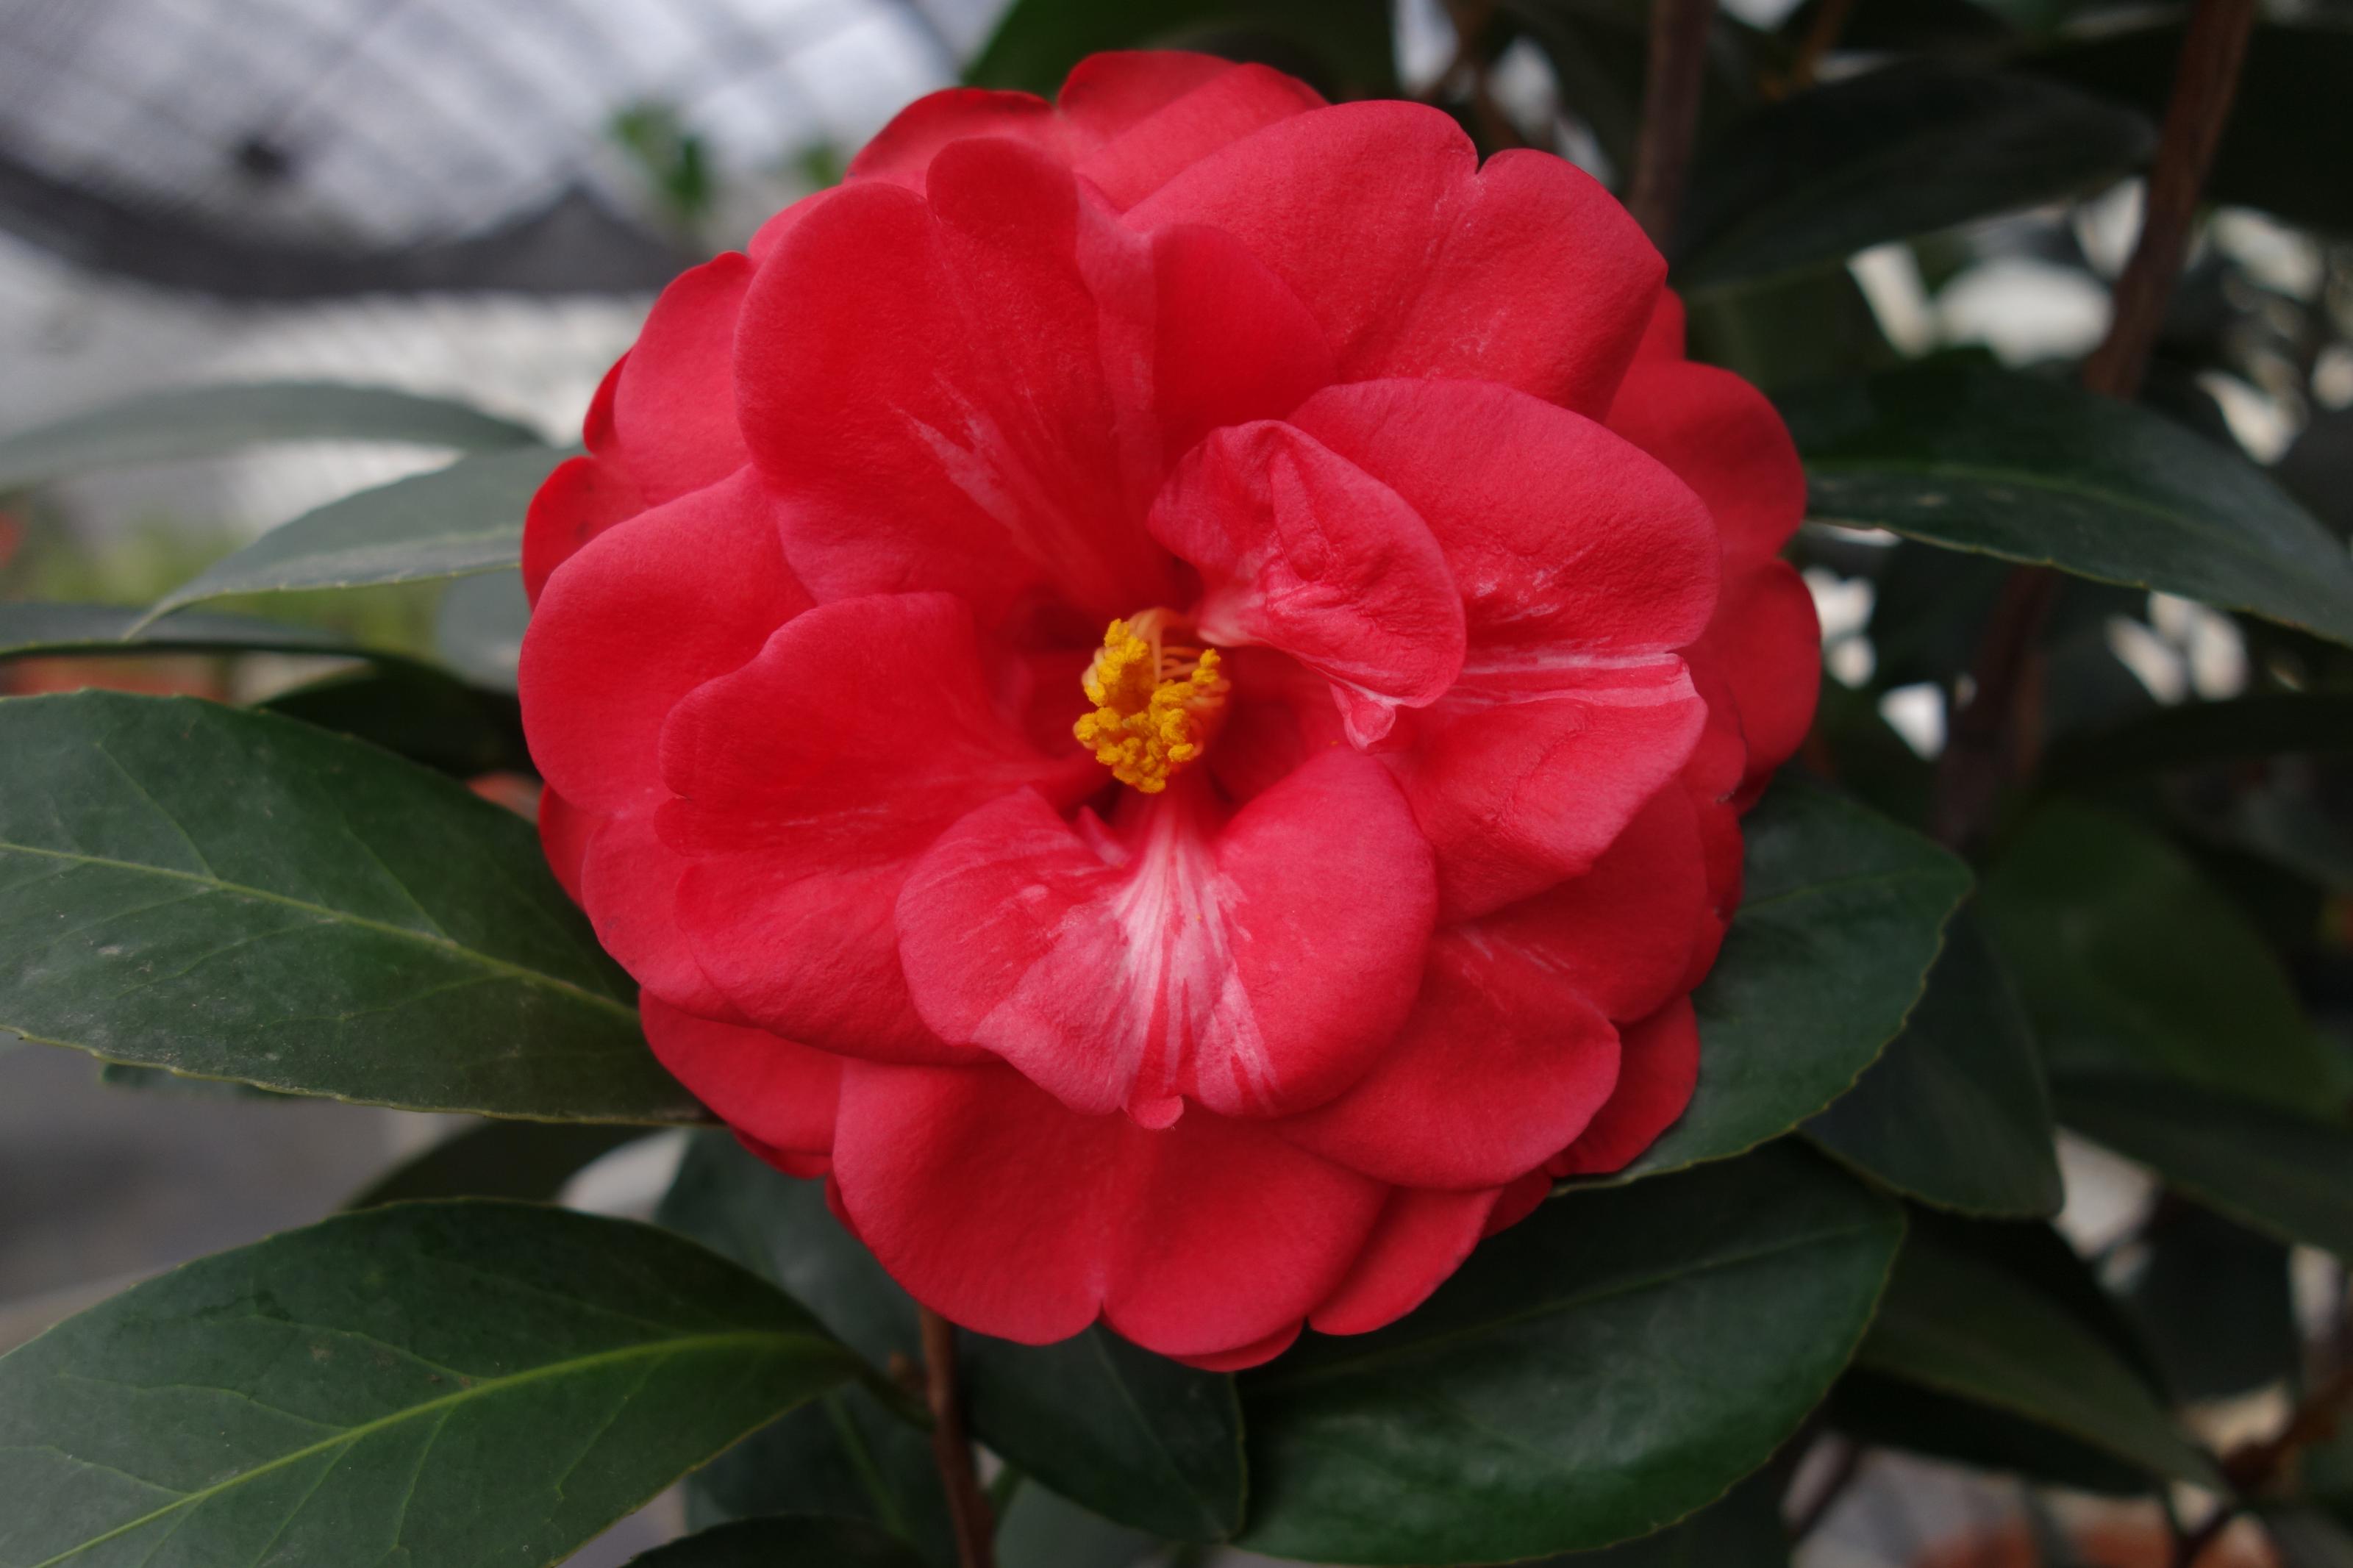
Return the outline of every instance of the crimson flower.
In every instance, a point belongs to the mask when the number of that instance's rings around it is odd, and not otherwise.
[[[522,692],[551,862],[637,980],[652,1048],[743,1140],[788,1173],[826,1175],[837,1212],[915,1298],[974,1330],[1038,1343],[1104,1321],[1137,1343],[1208,1368],[1263,1362],[1302,1331],[1364,1331],[1406,1312],[1560,1175],[1620,1168],[1682,1112],[1701,1066],[1690,991],[1712,962],[1740,879],[1739,814],[1810,721],[1819,651],[1809,595],[1776,552],[1801,515],[1803,479],[1770,405],[1732,374],[1686,362],[1660,257],[1601,186],[1555,156],[1509,152],[1484,163],[1442,113],[1400,101],[1333,105],[1274,71],[1181,54],[1113,54],[1082,62],[1055,103],[962,89],[917,101],[859,155],[847,184],[803,201],[666,290],[529,515]]]

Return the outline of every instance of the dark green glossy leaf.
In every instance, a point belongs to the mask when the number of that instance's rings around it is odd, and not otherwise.
[[[1982,1253],[1947,1245],[1938,1230],[1921,1226],[1909,1237],[1876,1321],[1856,1359],[1860,1368],[2020,1415],[2160,1475],[2213,1488],[2220,1481],[2211,1461],[2180,1433],[2151,1384],[2058,1299]]]
[[[1784,1464],[1775,1463],[1734,1488],[1726,1496],[1690,1517],[1654,1534],[1597,1552],[1571,1554],[1547,1561],[1542,1568],[1789,1568],[1789,1545],[1779,1500],[1788,1478]]]
[[[552,1203],[575,1174],[605,1154],[645,1135],[644,1129],[615,1125],[491,1121],[457,1132],[396,1166],[345,1203],[347,1209],[363,1209],[396,1202],[461,1197],[489,1197]]]
[[[1242,1377],[1252,1477],[1246,1546],[1281,1555],[1366,1563],[1484,1563],[1606,1546],[1657,1530],[1712,1501],[1785,1441],[1837,1376],[1868,1323],[1902,1234],[1897,1206],[1799,1146],[1783,1142],[1749,1157],[1627,1187],[1566,1194],[1486,1244],[1419,1310],[1367,1336],[1311,1339],[1267,1369]]]
[[[1230,1377],[1197,1371],[1135,1347],[1099,1326],[1059,1344],[1033,1347],[969,1336],[965,1359],[974,1428],[987,1445],[1033,1478],[1122,1521],[1167,1539],[1213,1542],[1231,1536],[1242,1521],[1245,1483],[1240,1406]]]
[[[2160,1484],[2147,1470],[2023,1416],[1857,1367],[1841,1379],[1825,1408],[1831,1426],[1856,1441],[1873,1447],[1900,1449],[1998,1473],[2021,1475],[2043,1483],[2092,1493],[2129,1496],[2148,1494]]]
[[[2206,1088],[2143,1075],[2070,1073],[2053,1077],[2054,1095],[2062,1124],[2154,1169],[2170,1185],[2264,1233],[2353,1258],[2353,1129],[2318,1118],[2322,1101],[2301,1113]]]
[[[1886,529],[1938,545],[2060,569],[2099,581],[2164,591],[2251,613],[2343,642],[2353,642],[2353,556],[2251,462],[2185,434],[2162,415],[2094,395],[2063,383],[1953,359],[1784,394],[1778,400],[1808,466],[1811,514],[1820,521]]]
[[[2341,235],[2353,232],[2353,185],[2346,181],[2340,149],[2353,142],[2353,103],[2343,89],[2353,77],[2353,31],[2315,12],[2308,22],[2260,22],[2252,34],[2230,115],[2204,186],[2209,200],[2264,209],[2294,224]],[[2115,31],[2022,58],[2021,66],[2158,115],[2169,94],[2182,47],[2182,28],[2178,24]]]
[[[383,388],[339,384],[266,383],[186,389],[145,395],[0,438],[0,489],[18,488],[100,468],[208,456],[258,443],[303,440],[361,440],[481,450],[535,443],[538,437],[528,428],[459,403]]]
[[[1043,1486],[1026,1480],[1014,1491],[998,1524],[995,1542],[1001,1568],[1130,1568],[1149,1557],[1157,1560],[1164,1543],[1148,1534],[1114,1522],[1082,1508]]]
[[[495,771],[531,772],[533,765],[523,734],[519,703],[511,693],[473,687],[427,668],[405,665],[336,676],[287,691],[261,705],[269,710],[366,741],[426,765],[463,778]]]
[[[1918,836],[1827,790],[1784,778],[1746,817],[1745,895],[1715,965],[1694,996],[1702,1039],[1700,1082],[1683,1116],[1619,1181],[1739,1153],[1778,1135],[1817,1113],[1851,1087],[1903,1026],[1939,949],[1944,924],[1968,889],[1968,872],[1959,860]]]
[[[31,657],[114,655],[148,657],[159,654],[266,652],[367,656],[339,634],[250,616],[201,614],[181,614],[143,626],[144,610],[95,605],[13,602],[0,604],[0,659]]]
[[[1773,103],[1732,126],[1701,151],[1676,234],[1677,281],[1686,289],[1784,273],[1810,264],[1841,259],[1873,245],[2086,192],[2131,173],[2149,153],[2155,132],[2142,114],[2042,79],[1924,59],[1850,77]]]
[[[2166,1071],[2194,1082],[2264,1099],[2293,1110],[2323,1103],[2333,1082],[2327,1062],[2284,973],[2253,925],[2177,849],[2123,818],[2064,802],[2040,808],[2013,837],[1986,878],[1979,909],[1987,931],[2019,985],[2053,1070],[2133,1068]]]
[[[113,1059],[302,1093],[404,1106],[555,1120],[657,1121],[699,1119],[701,1108],[659,1068],[638,1031],[633,989],[548,873],[530,826],[448,780],[367,745],[283,718],[187,700],[86,693],[0,701],[0,1026]]]
[[[2210,1400],[2237,1394],[2298,1374],[2301,1360],[2300,1336],[2292,1300],[2287,1247],[2196,1205],[2168,1195],[2131,1248],[2132,1268],[2120,1294],[2167,1371],[2168,1386],[2185,1400]]]
[[[752,1515],[818,1511],[866,1520],[913,1544],[934,1568],[954,1568],[954,1534],[926,1434],[884,1405],[863,1384],[837,1391],[776,1422],[689,1479],[686,1489],[690,1521],[698,1525]],[[749,1153],[729,1135],[713,1131],[696,1136],[657,1218],[780,1284],[877,1367],[908,1366],[920,1360],[920,1341],[913,1303],[828,1211],[821,1183],[786,1178]]]
[[[2053,785],[2079,784],[2137,773],[2298,752],[2334,753],[2353,750],[2353,691],[2317,690],[2306,692],[2270,692],[2219,701],[2193,701],[2163,708],[2127,722],[2073,736],[2052,749],[2044,763],[2044,778]]]
[[[234,595],[366,586],[474,574],[515,566],[520,557],[522,522],[530,500],[546,476],[571,453],[537,445],[462,458],[447,467],[347,497],[283,523],[157,601],[149,615],[158,617],[199,601]]]
[[[1051,98],[1072,66],[1090,54],[1106,50],[1221,44],[1214,52],[1232,54],[1234,43],[1264,40],[1305,52],[1306,58],[1283,62],[1325,79],[1321,85],[1362,96],[1395,88],[1389,9],[1378,0],[1287,0],[1280,5],[1240,0],[1149,0],[1124,5],[1103,5],[1097,0],[1017,0],[1004,13],[993,36],[966,69],[966,80],[979,86],[1020,89]]]
[[[744,1520],[707,1529],[633,1558],[629,1568],[920,1568],[923,1561],[901,1540],[862,1521],[818,1515],[789,1515]]]
[[[1805,1125],[1807,1135],[1835,1156],[1897,1190],[1935,1205],[1978,1215],[2047,1215],[2056,1214],[2063,1197],[2048,1089],[2024,1012],[1973,919],[1957,918],[1922,999],[1898,1037],[1849,1092]]]
[[[472,680],[501,690],[514,690],[522,641],[530,619],[530,606],[517,572],[499,572],[455,580],[443,595],[436,617],[435,642],[438,652],[453,668]]]
[[[523,1205],[462,1203],[401,1205],[339,1218],[185,1267],[76,1317],[0,1361],[0,1563],[8,1568],[131,1568],[160,1560],[190,1563],[409,1563],[422,1568],[554,1562],[761,1422],[858,1374],[859,1363],[794,1303],[749,1274],[653,1227]]]
[[[1769,394],[1830,378],[1856,376],[1901,363],[1901,357],[1886,339],[1855,278],[1841,262],[1761,280],[1727,284],[1694,293],[1687,302],[1688,339],[1692,358],[1730,369]]]

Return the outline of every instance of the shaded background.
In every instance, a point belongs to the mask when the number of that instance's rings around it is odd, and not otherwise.
[[[744,239],[769,212],[838,178],[846,156],[910,98],[956,80],[989,46],[999,0],[0,0],[0,432],[150,389],[242,380],[334,379],[457,395],[568,441],[602,372],[632,338],[655,290],[682,266]],[[149,1082],[106,1084],[79,1054],[0,1044],[0,1348],[154,1269],[317,1217],[394,1158],[446,1133],[455,1120]],[[2205,227],[2152,395],[2205,437],[2243,447],[2341,532],[2353,505],[2353,256],[2342,243],[2226,204]],[[101,475],[0,500],[0,596],[144,603],[225,549],[332,497],[437,464],[444,454],[325,443]],[[2099,340],[2138,218],[2137,181],[2072,201],[1855,256],[1831,280],[1895,356],[1974,343],[2013,365],[2073,360]],[[1437,0],[1402,0],[1374,29],[1386,50],[1318,86],[1431,96],[1492,145],[1498,132],[1556,150],[1614,182],[1623,115],[1586,68],[1640,34],[1640,7],[1528,4],[1473,86],[1458,82],[1456,30]],[[1811,538],[1808,551],[1833,679],[1918,757],[1942,744],[1945,699],[1926,631],[1881,607],[1907,586],[1885,538]],[[2251,653],[2232,619],[2163,596],[2111,595],[2075,623],[2054,702],[2158,704],[2241,690]],[[2011,1562],[1984,1539],[2023,1529],[2013,1496],[1956,1469],[1883,1457],[1803,1554],[1815,1566]],[[512,583],[496,578],[353,595],[303,612],[386,646],[448,652],[452,616],[512,614]],[[1989,43],[2114,20],[2116,8],[2019,0],[1977,7],[1867,5],[1850,33],[1867,59],[1873,23],[1987,26]],[[2081,1147],[2070,1151],[2069,1233],[2089,1249],[2128,1231],[2151,1195],[2137,1171]],[[248,698],[316,672],[303,660],[152,659],[129,673],[135,683]],[[649,1213],[677,1150],[655,1138],[592,1167],[568,1196],[607,1212]],[[1284,37],[1182,4],[1177,32],[1289,64]],[[676,1526],[663,1503],[578,1560],[617,1563]],[[0,690],[78,686],[93,668],[58,659],[0,669]],[[1790,0],[1726,7],[1758,37],[1803,33]],[[2275,1388],[2212,1409],[2216,1433],[2262,1419]],[[2318,1257],[2298,1257],[2292,1278],[2316,1312],[2333,1280]],[[1778,352],[1747,343],[1748,373],[1770,383]],[[495,651],[466,668],[492,682],[504,672]]]

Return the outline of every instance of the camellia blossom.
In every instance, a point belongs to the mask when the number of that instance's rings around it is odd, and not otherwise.
[[[802,201],[666,290],[530,512],[523,570],[535,606],[520,677],[551,862],[641,989],[651,1047],[747,1143],[790,1173],[826,1176],[837,1212],[913,1297],[970,1329],[1039,1343],[1103,1322],[1139,1344],[1213,1369],[1263,1362],[1303,1330],[1369,1331],[1409,1310],[1561,1175],[1620,1168],[1683,1111],[1701,1066],[1692,1003],[1739,894],[1740,811],[1803,736],[1817,692],[1818,632],[1805,587],[1776,553],[1803,510],[1799,461],[1769,405],[1734,375],[1688,362],[1661,258],[1610,195],[1567,162],[1531,151],[1479,160],[1445,115],[1409,102],[1336,105],[1270,69],[1177,53],[1089,58],[1058,99],[956,89],[915,102],[857,157],[846,184]]]

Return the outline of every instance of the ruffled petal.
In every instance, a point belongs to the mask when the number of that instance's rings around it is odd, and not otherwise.
[[[1704,639],[1687,655],[1696,665],[1718,671],[1735,706],[1745,747],[1745,768],[1736,800],[1744,808],[1761,794],[1775,770],[1797,752],[1810,727],[1819,698],[1821,658],[1819,619],[1810,593],[1794,565],[1773,559],[1728,583],[1722,605]]]
[[[711,979],[693,952],[679,914],[679,891],[690,862],[660,840],[651,801],[602,819],[585,847],[581,868],[581,902],[589,914],[600,944],[650,994],[702,1016],[742,1021],[734,1007]]]
[[[1179,1355],[1169,1358],[1201,1371],[1223,1373],[1239,1372],[1266,1363],[1291,1347],[1305,1326],[1303,1320],[1260,1340],[1228,1350],[1197,1355]]]
[[[1073,156],[1068,130],[1050,104],[1030,93],[960,86],[929,93],[905,107],[853,157],[847,170],[849,179],[882,181],[923,192],[928,169],[939,152],[955,141],[976,137],[995,137],[1023,143],[1066,163]]]
[[[1190,453],[1165,487],[1149,517],[1153,534],[1201,574],[1204,594],[1196,616],[1203,637],[1220,646],[1252,645],[1276,647],[1331,680],[1353,739],[1366,745],[1388,733],[1398,707],[1425,707],[1451,689],[1464,659],[1463,601],[1429,526],[1396,492],[1292,426],[1271,421],[1217,430]]]
[[[1618,1037],[1603,1016],[1573,987],[1522,949],[1487,942],[1476,927],[1443,933],[1435,941],[1417,1004],[1396,1042],[1376,1066],[1338,1099],[1279,1123],[1282,1135],[1321,1155],[1402,1187],[1454,1189],[1493,1188],[1535,1169],[1577,1137],[1610,1093],[1617,1073]]]
[[[1229,235],[1189,226],[1155,235],[1155,401],[1166,453],[1173,461],[1215,427],[1282,416],[1335,375],[1331,352],[1312,315],[1282,282]]]
[[[1314,1311],[1310,1321],[1318,1331],[1332,1334],[1363,1333],[1384,1326],[1415,1309],[1462,1264],[1480,1238],[1501,1193],[1492,1189],[1469,1192],[1423,1192],[1402,1188],[1392,1193],[1372,1235],[1340,1287]]]
[[[779,509],[754,472],[747,468],[730,479],[651,510],[597,537],[548,583],[523,639],[518,683],[532,754],[543,777],[575,805],[609,812],[638,804],[659,784],[659,747],[662,723],[688,690],[751,659],[776,628],[809,605],[809,598],[786,567],[777,539]]]
[[[1652,360],[1680,361],[1685,357],[1686,313],[1683,301],[1672,290],[1662,287],[1656,297],[1635,356],[1637,363]]]
[[[1709,879],[1697,810],[1686,792],[1672,783],[1653,795],[1586,874],[1479,921],[1467,929],[1478,948],[1505,961],[1529,964],[1566,984],[1611,1020],[1644,1018],[1686,987],[1692,949],[1710,936],[1714,921]]]
[[[1139,125],[1163,108],[1238,68],[1232,62],[1213,55],[1175,50],[1112,50],[1092,54],[1078,61],[1058,89],[1055,105],[1090,151]]]
[[[1115,209],[1125,210],[1164,186],[1172,178],[1204,157],[1270,124],[1325,106],[1322,97],[1298,79],[1256,64],[1223,66],[1114,132],[1113,106],[1123,118],[1142,106],[1141,83],[1114,80],[1115,72],[1088,61],[1075,68],[1061,95],[1064,110],[1074,127],[1103,139],[1076,163],[1077,172],[1094,184]],[[1173,73],[1156,73],[1149,87],[1155,91],[1172,84]],[[1188,63],[1207,57],[1179,56]]]
[[[1502,1190],[1487,1217],[1482,1234],[1482,1238],[1501,1233],[1527,1217],[1550,1195],[1554,1179],[1547,1171],[1540,1169],[1528,1173]]]
[[[1063,802],[1100,784],[1101,771],[1074,743],[1061,757],[1038,752],[990,693],[968,607],[947,595],[874,596],[818,606],[785,626],[739,670],[703,684],[673,709],[662,735],[662,774],[671,794],[657,822],[667,843],[692,860],[680,886],[680,917],[702,966],[749,1021],[779,1035],[846,1054],[939,1061],[976,1056],[941,1043],[915,1015],[899,963],[893,910],[908,867],[948,825],[989,799],[1033,786]]]
[[[1188,1099],[1227,1116],[1276,1116],[1332,1097],[1357,1077],[1394,1035],[1411,1005],[1435,902],[1429,856],[1396,787],[1380,764],[1342,750],[1313,761],[1219,825],[1207,792],[1186,783],[1156,798],[1137,797],[1119,834],[1065,823],[1041,797],[1027,792],[975,811],[937,841],[908,878],[897,906],[902,957],[919,1011],[944,1038],[987,1047],[1075,1110],[1095,1115],[1124,1110],[1145,1125],[1166,1126]]]
[[[1702,635],[1714,610],[1720,572],[1717,533],[1700,499],[1662,464],[1594,421],[1504,386],[1476,382],[1393,380],[1334,386],[1317,394],[1292,415],[1291,423],[1388,487],[1428,523],[1461,589],[1470,645],[1464,675],[1515,676],[1550,662],[1659,653],[1681,647]]]
[[[618,467],[592,455],[576,456],[557,466],[535,493],[526,511],[521,554],[522,573],[527,598],[535,605],[551,574],[599,534],[646,510],[645,499]]]
[[[743,428],[757,463],[794,507],[785,539],[788,559],[819,599],[939,589],[964,595],[991,625],[1043,595],[1060,599],[1095,625],[1168,599],[1168,563],[1141,526],[1160,468],[1159,433],[1150,416],[1153,279],[1149,241],[1121,230],[1044,154],[998,138],[953,142],[931,164],[927,198],[876,180],[841,187],[785,235],[762,268],[744,308],[734,367]]]
[[[576,904],[580,901],[580,871],[588,841],[602,820],[598,814],[586,812],[570,803],[551,787],[542,788],[536,824],[543,853],[555,878]]]
[[[1694,1010],[1688,996],[1678,998],[1650,1018],[1621,1031],[1622,1052],[1618,1089],[1579,1138],[1548,1164],[1554,1176],[1613,1173],[1631,1163],[1683,1113],[1695,1086],[1700,1064],[1700,1045]]]
[[[1638,227],[1601,186],[1564,161],[1542,153],[1505,152],[1480,170],[1472,145],[1450,118],[1433,108],[1396,102],[1366,102],[1322,109],[1283,119],[1195,163],[1129,211],[1126,221],[1144,230],[1197,222],[1234,233],[1295,290],[1320,320],[1338,353],[1343,378],[1450,376],[1499,381],[1596,416],[1604,412],[1644,330],[1665,266]]]
[[[651,506],[724,479],[749,460],[737,424],[730,375],[737,320],[754,271],[751,260],[732,251],[679,275],[661,293],[613,381],[609,439],[598,449],[600,458],[617,467]]]
[[[1722,534],[1726,580],[1754,569],[1773,557],[1805,517],[1806,479],[1794,443],[1772,405],[1754,386],[1726,370],[1678,361],[1649,361],[1630,371],[1609,412],[1609,427],[1667,466],[1705,502]]]
[[[842,1068],[842,1059],[762,1031],[709,1020],[673,1006],[654,994],[640,998],[641,1019],[653,1054],[696,1098],[739,1132],[774,1152],[820,1156],[830,1150]]]
[[[926,1306],[975,1331],[1032,1344],[1066,1338],[1102,1317],[1126,1338],[1166,1355],[1202,1358],[1259,1343],[1290,1330],[1339,1285],[1373,1227],[1388,1196],[1385,1187],[1295,1148],[1260,1124],[1190,1113],[1165,1131],[1146,1131],[1124,1116],[1082,1117],[1008,1068],[924,1068],[853,1062],[845,1068],[834,1149],[834,1181],[856,1232],[896,1279]]]
[[[1681,659],[1670,655],[1611,667],[1556,671],[1523,700],[1498,700],[1467,690],[1437,705],[1413,749],[1388,755],[1437,855],[1442,921],[1453,921],[1486,913],[1588,870],[1653,795],[1682,769],[1706,725],[1708,714]]]

